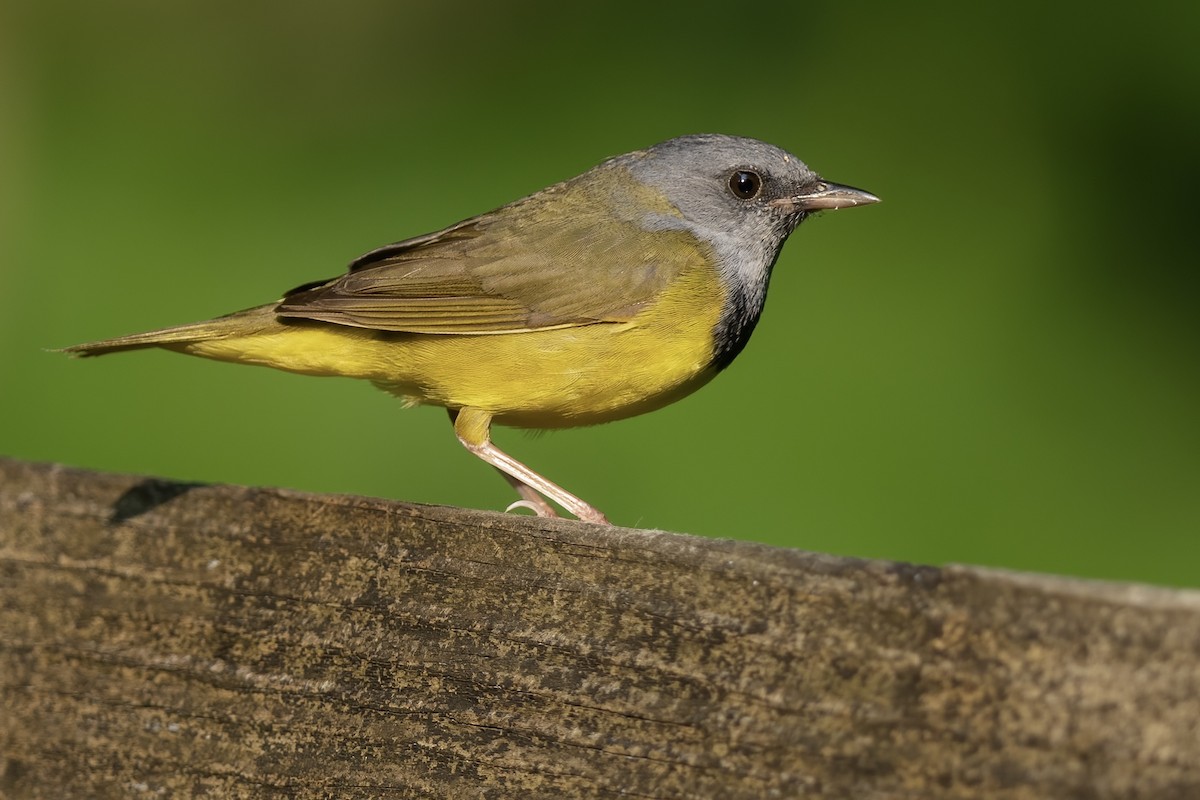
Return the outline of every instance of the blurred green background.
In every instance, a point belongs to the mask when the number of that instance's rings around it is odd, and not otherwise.
[[[267,301],[296,284],[334,275],[363,250],[450,224],[581,172],[606,157],[684,133],[715,131],[760,137],[794,152],[827,177],[879,193],[883,205],[810,219],[790,241],[777,267],[764,319],[745,354],[710,386],[672,407],[632,421],[535,437],[500,429],[498,444],[603,509],[616,522],[862,556],[937,563],[960,562],[1200,586],[1200,294],[1193,200],[1200,175],[1200,6],[1009,3],[988,9],[955,3],[607,4],[294,3],[5,1],[0,11],[0,454],[189,480],[281,486],[499,509],[513,499],[505,482],[459,447],[441,409],[410,410],[364,383],[309,378],[150,351],[79,362],[44,349],[208,317]]]

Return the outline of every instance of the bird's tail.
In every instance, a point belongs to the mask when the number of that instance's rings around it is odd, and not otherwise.
[[[121,351],[157,347],[172,349],[186,349],[186,344],[230,337],[260,330],[274,322],[274,309],[277,304],[272,303],[210,320],[165,328],[66,347],[58,351],[79,357],[90,357]]]

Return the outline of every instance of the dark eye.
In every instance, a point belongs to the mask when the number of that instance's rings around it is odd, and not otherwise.
[[[758,195],[762,186],[762,180],[757,172],[746,170],[738,170],[732,174],[729,180],[729,187],[734,196],[743,200],[752,199]]]

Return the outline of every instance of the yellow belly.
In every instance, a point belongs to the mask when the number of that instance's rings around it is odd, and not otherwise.
[[[525,332],[476,335],[383,334],[365,329],[318,323],[284,324],[271,319],[254,332],[190,343],[178,348],[185,352],[215,359],[262,365],[312,375],[333,375],[366,379],[411,402],[488,411],[498,423],[520,427],[551,428],[593,424],[631,416],[662,407],[697,389],[712,377],[713,335],[722,307],[723,290],[715,274],[695,270],[683,273],[657,300],[630,321]]]

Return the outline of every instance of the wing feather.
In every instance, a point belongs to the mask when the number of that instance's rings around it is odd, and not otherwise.
[[[357,259],[346,274],[322,284],[304,286],[286,296],[275,311],[281,316],[389,331],[420,333],[496,333],[628,321],[682,271],[702,257],[696,240],[683,230],[649,231],[639,219],[627,218],[628,191],[599,191],[574,181],[558,185],[486,215],[467,220],[442,231],[384,246]]]

